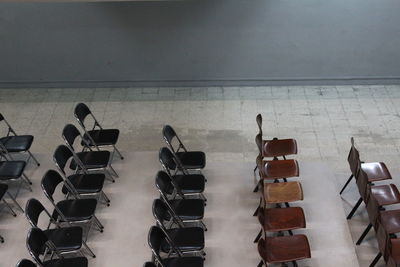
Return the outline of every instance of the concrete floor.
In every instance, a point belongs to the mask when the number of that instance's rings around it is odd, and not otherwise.
[[[299,153],[296,157],[301,162],[321,161],[328,165],[341,185],[348,176],[348,167],[346,159],[350,144],[349,139],[354,136],[363,161],[384,161],[393,173],[399,173],[398,155],[400,147],[400,86],[322,86],[318,87],[255,87],[171,88],[55,89],[0,89],[1,112],[20,134],[29,133],[34,135],[35,139],[32,152],[49,154],[62,140],[60,136],[61,130],[66,123],[75,122],[72,109],[80,101],[87,102],[105,127],[118,127],[121,131],[119,146],[122,152],[133,151],[157,151],[163,143],[161,137],[161,127],[167,123],[172,124],[189,148],[207,151],[209,162],[223,163],[232,162],[254,162],[256,151],[254,137],[257,130],[255,119],[257,113],[263,113],[265,137],[295,137],[299,145]],[[362,266],[367,266],[377,250],[372,244],[356,249]],[[366,222],[366,216],[355,219],[356,227],[350,222],[353,240],[357,238]],[[344,198],[343,204],[346,211],[353,202],[351,191]],[[40,178],[44,171],[37,169],[35,175]],[[373,230],[369,240],[373,241]]]

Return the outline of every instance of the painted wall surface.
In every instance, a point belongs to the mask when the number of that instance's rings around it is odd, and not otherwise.
[[[272,81],[314,79],[314,80],[383,79],[400,80],[400,0],[300,0],[214,0],[209,1],[100,2],[90,3],[0,3],[0,86],[35,86],[52,85],[64,86],[117,85],[143,83],[160,85],[183,82],[204,82],[210,84],[259,81],[267,83]]]

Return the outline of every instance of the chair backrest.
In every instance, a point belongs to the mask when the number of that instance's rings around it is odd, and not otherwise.
[[[46,209],[45,208],[40,202],[39,200],[32,198],[27,201],[25,209],[25,215],[32,227],[38,227],[38,223],[40,215],[43,211],[46,211],[46,213],[48,213]]]
[[[48,248],[48,240],[47,236],[43,233],[43,231],[38,228],[31,228],[28,233],[26,243],[27,248],[33,259],[41,266],[43,266],[43,263],[41,259],[40,260],[40,255],[44,253],[46,248]]]
[[[78,103],[75,108],[74,113],[75,116],[80,124],[84,127],[84,121],[86,117],[90,114],[91,114],[91,112],[87,105],[83,103]]]
[[[59,169],[65,174],[65,168],[66,166],[68,161],[72,158],[74,158],[74,156],[72,152],[67,146],[63,145],[59,145],[56,149],[53,155],[53,160]]]
[[[262,137],[263,134],[262,127],[262,115],[260,114],[259,113],[256,117],[256,122],[258,126],[259,130],[259,135],[260,133]]]
[[[165,231],[166,231],[165,227],[164,226],[164,222],[170,220],[170,219],[175,222],[175,218],[174,216],[170,211],[166,204],[160,199],[155,199],[153,202],[152,210],[154,218],[156,219],[158,225]],[[180,222],[178,222],[179,227],[180,226]]]
[[[60,183],[63,183],[63,179],[62,177],[57,171],[53,170],[48,170],[44,175],[41,182],[41,186],[47,198],[54,204],[54,200],[53,195],[55,191],[55,190]]]
[[[165,233],[162,230],[162,229],[156,226],[152,226],[149,231],[148,238],[148,244],[154,256],[157,260],[158,262],[162,264],[162,260],[159,253],[160,253],[161,246],[166,237]]]
[[[84,142],[84,139],[82,138],[81,134],[77,128],[73,125],[71,124],[67,124],[64,128],[62,132],[62,135],[65,141],[69,147],[73,150],[74,150],[73,146],[74,142],[79,135]]]
[[[378,245],[379,250],[383,257],[384,257],[385,261],[387,261],[389,255],[390,245],[390,236],[386,231],[384,227],[380,224],[379,224],[376,231],[376,237]]]
[[[151,262],[147,262],[145,263],[144,263],[143,267],[158,267],[154,264],[156,263]]]
[[[366,204],[368,202],[370,188],[367,174],[362,170],[360,161],[358,161],[358,170],[356,178],[356,182],[360,196]]]
[[[354,139],[355,138],[351,137],[351,148],[348,155],[348,160],[347,158],[350,168],[351,172],[357,180],[356,174],[357,176],[358,166],[358,161],[360,160],[359,151],[355,148],[354,143]]]
[[[262,238],[260,238],[258,242],[257,248],[259,253],[259,254],[264,262],[265,262],[266,248],[267,250],[266,245],[266,241]]]
[[[398,255],[400,255],[400,239],[398,238],[391,238],[389,243],[388,256],[387,265],[385,266],[392,267],[396,267],[400,266],[399,257]]]
[[[164,139],[167,144],[172,151],[173,153],[177,153],[182,148],[185,152],[187,151],[185,147],[178,136],[173,128],[169,125],[165,125],[162,131]],[[178,148],[176,149],[173,147],[172,142],[172,141],[175,137],[178,142]]]
[[[167,173],[163,171],[159,171],[156,176],[155,180],[155,184],[161,195],[162,195],[163,199],[167,200],[167,195],[170,195],[174,193],[174,189],[175,189],[177,194],[183,199],[185,199],[185,198],[180,189],[179,189],[176,184],[175,186],[171,178]]]
[[[177,162],[176,159],[176,158],[169,148],[165,147],[162,147],[159,152],[159,160],[164,169],[165,169],[168,171],[172,170],[176,170],[179,167]]]
[[[36,267],[36,264],[31,261],[27,259],[23,259],[21,260],[17,263],[16,267]]]

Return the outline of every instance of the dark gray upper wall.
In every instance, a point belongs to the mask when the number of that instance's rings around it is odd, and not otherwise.
[[[299,1],[287,0],[212,0],[214,1],[73,3],[0,3],[0,86],[40,86],[44,84],[77,86],[98,84],[133,84],[137,81],[164,84],[168,81],[204,81],[215,85],[219,81],[259,81],[263,83],[283,79],[326,79],[371,78],[382,79],[387,78],[400,79],[400,1],[396,0],[303,0]]]

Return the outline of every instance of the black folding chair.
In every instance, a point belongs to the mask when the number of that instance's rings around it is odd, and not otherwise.
[[[95,215],[95,212],[97,204],[97,199],[80,199],[71,193],[72,199],[62,200],[56,203],[53,196],[58,185],[63,184],[63,179],[57,171],[53,170],[48,170],[43,177],[41,182],[41,186],[46,196],[50,201],[54,207],[54,212],[53,210],[52,216],[57,222],[62,223],[66,223],[70,224],[77,223],[83,223],[89,225],[86,237],[86,239],[93,224],[96,225],[99,231],[103,233],[104,226],[100,222]]]
[[[21,260],[17,263],[16,267],[36,267],[36,264],[31,261],[27,259],[23,259]]]
[[[6,184],[0,183],[0,201],[1,199],[13,215],[15,218],[17,215],[9,204],[5,199],[4,196],[7,195],[15,204],[18,208],[19,209],[20,209],[23,214],[24,212],[24,211],[21,206],[20,206],[16,200],[8,190],[8,185]]]
[[[206,156],[204,152],[200,151],[188,151],[181,141],[180,139],[172,127],[166,124],[163,129],[163,136],[165,141],[169,147],[179,160],[185,169],[201,171],[205,167],[206,163]],[[176,147],[175,149],[172,143],[175,138],[178,143],[177,149]]]
[[[5,148],[9,153],[24,153],[26,152],[30,155],[26,161],[28,163],[31,157],[39,167],[41,165],[40,164],[30,151],[30,148],[32,144],[34,137],[31,135],[17,135],[15,131],[1,113],[0,116],[0,122],[4,121],[8,128],[7,136],[0,138],[0,142]]]
[[[164,253],[168,253],[170,255],[174,254],[174,250],[170,244],[172,244],[181,254],[186,253],[193,253],[198,256],[205,257],[204,249],[205,245],[204,240],[204,229],[200,227],[183,227],[183,223],[178,219],[174,218],[173,214],[171,214],[168,208],[164,202],[160,199],[156,199],[153,203],[152,211],[157,223],[157,226],[161,228],[165,234],[167,239],[162,243],[161,249]],[[177,228],[171,228],[166,226],[164,222],[170,222],[172,218],[178,226]]]
[[[104,171],[104,173],[108,175],[113,182],[114,180],[112,176],[118,177],[118,175],[111,165],[111,155],[109,151],[92,150],[79,152],[75,152],[75,150],[73,146],[76,139],[78,135],[83,142],[84,140],[79,130],[75,126],[71,124],[67,124],[64,128],[62,132],[62,136],[65,141],[67,145],[75,156],[75,161],[77,161],[79,166],[84,166],[86,170],[91,171]]]
[[[89,146],[105,147],[109,146],[113,147],[113,156],[116,150],[120,157],[123,161],[124,158],[120,152],[116,147],[116,144],[118,140],[119,134],[119,129],[103,129],[99,123],[86,104],[80,103],[75,107],[74,114],[78,122],[85,132],[84,137],[86,141],[84,145]],[[89,115],[93,118],[94,124],[91,130],[85,126],[84,122],[87,116]]]
[[[95,196],[98,201],[101,201],[102,198],[104,202],[108,207],[110,205],[110,201],[106,194],[104,193],[103,189],[105,177],[105,173],[88,173],[84,167],[80,165],[81,173],[77,173],[67,174],[66,171],[67,163],[74,161],[74,156],[70,149],[64,145],[58,146],[53,155],[53,160],[60,171],[66,185],[70,191],[81,196]],[[63,188],[63,192],[65,195],[68,191],[67,188]]]
[[[151,226],[148,236],[148,243],[151,249],[153,256],[158,264],[163,267],[204,267],[204,258],[196,256],[188,257],[182,257],[181,255],[177,257],[162,258],[160,254],[163,243],[166,238],[165,234],[160,228],[156,226]]]
[[[35,261],[39,266],[48,267],[59,267],[63,266],[68,267],[88,267],[88,261],[86,257],[63,258],[61,255],[56,255],[60,258],[56,259],[45,260],[45,257],[49,252],[53,254],[57,254],[56,250],[54,249],[54,245],[39,228],[32,228],[28,233],[26,242],[27,248],[30,254]],[[44,255],[41,259],[40,255]]]
[[[162,199],[170,210],[172,214],[180,219],[184,223],[199,223],[206,232],[208,230],[203,222],[205,201],[201,199],[185,199],[185,195],[180,195],[181,199],[171,199],[168,197],[168,193],[171,189],[172,185],[171,183],[163,183],[165,182],[157,177],[155,183],[158,190],[160,194]]]
[[[24,171],[26,166],[26,162],[25,161],[15,160],[11,160],[3,153],[7,153],[7,152],[4,148],[4,147],[0,142],[0,181],[6,182],[7,181],[11,181],[20,180],[20,185],[21,187],[24,182],[28,185],[28,190],[32,191],[31,187],[32,183],[29,178],[25,175]]]
[[[43,232],[49,240],[53,242],[56,250],[59,254],[68,253],[75,253],[79,252],[84,256],[82,251],[83,247],[84,247],[94,259],[96,257],[95,255],[83,239],[83,229],[78,226],[65,227],[61,227],[59,223],[53,219],[49,212],[45,208],[38,200],[34,199],[29,199],[26,204],[25,213],[28,220],[32,227],[41,229],[38,226],[39,218],[43,211],[49,218],[50,222],[46,230],[43,230]],[[55,228],[50,228],[51,223],[57,227]]]

